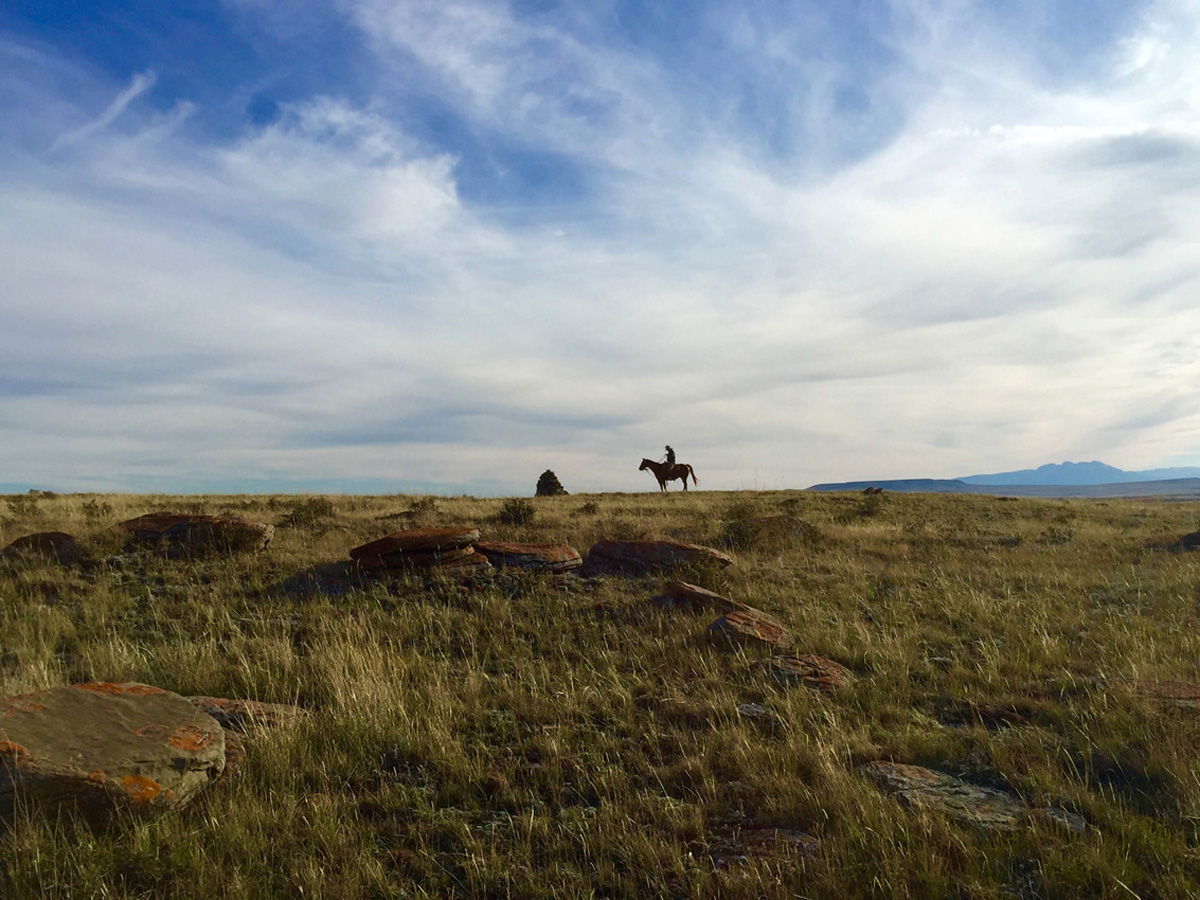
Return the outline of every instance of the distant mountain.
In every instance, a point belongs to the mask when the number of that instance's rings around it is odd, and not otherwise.
[[[1200,467],[1187,467],[1165,468],[1137,471],[1127,471],[1096,461],[1084,462],[1067,462],[1043,465],[1037,468],[990,474],[963,476],[956,480],[969,484],[984,485],[1053,485],[1057,486],[1118,484],[1169,480],[1200,477]]]

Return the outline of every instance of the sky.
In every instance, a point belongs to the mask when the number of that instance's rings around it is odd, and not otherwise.
[[[0,488],[93,491],[528,494],[548,467],[570,492],[654,490],[638,463],[671,443],[709,489],[779,489],[866,478],[949,477],[1091,458],[1128,469],[1200,464],[1200,3],[1195,0],[794,0],[510,0],[109,0],[10,0],[0,6]]]

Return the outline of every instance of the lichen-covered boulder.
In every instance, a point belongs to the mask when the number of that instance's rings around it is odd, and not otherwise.
[[[362,560],[400,553],[445,552],[467,547],[474,543],[480,537],[478,529],[467,527],[431,527],[412,529],[396,532],[354,548],[349,553],[351,559]]]
[[[1027,823],[1028,808],[1020,797],[1008,792],[972,784],[950,775],[918,766],[876,760],[862,768],[864,773],[886,792],[895,796],[907,805],[939,813],[956,822],[986,830],[1010,831]]]
[[[226,763],[224,731],[216,721],[177,694],[140,683],[91,682],[0,699],[0,814],[8,815],[19,805],[53,810],[67,805],[90,818],[102,818],[119,809],[146,816],[183,805],[220,775]]]
[[[470,557],[475,553],[474,546],[468,545],[461,547],[456,547],[435,551],[396,552],[378,556],[367,556],[354,561],[363,571],[376,572],[386,569],[396,570],[411,569],[430,569],[452,564]]]
[[[195,514],[151,513],[117,524],[116,528],[127,536],[125,547],[127,553],[148,548],[162,550],[173,556],[198,556],[239,552],[254,552],[264,549],[270,542],[274,533],[274,525],[228,516],[211,516]]]
[[[722,568],[735,562],[731,557],[712,548],[692,544],[669,541],[622,541],[600,540],[589,551],[583,567],[583,575],[613,575],[638,576],[690,566],[713,566]]]
[[[748,609],[747,605],[690,583],[682,581],[668,581],[664,586],[662,594],[653,598],[652,602],[661,607],[685,610],[691,612],[707,612],[716,611],[722,613]]]
[[[52,562],[65,566],[72,566],[86,562],[88,556],[72,535],[60,532],[44,532],[27,535],[16,539],[0,551],[0,563],[38,560]]]
[[[555,572],[562,572],[580,567],[584,561],[576,550],[565,543],[555,544],[536,544],[494,541],[480,541],[475,544],[475,549],[489,560],[493,565],[503,568],[514,568]]]
[[[747,607],[726,613],[711,624],[708,629],[709,638],[716,642],[727,646],[748,648],[759,647],[778,650],[790,646],[791,637],[784,627],[777,621],[759,610]]]
[[[773,657],[755,664],[760,668],[766,671],[779,683],[786,686],[803,686],[812,690],[827,692],[835,691],[848,687],[854,683],[856,678],[852,672],[844,666],[831,660],[811,654],[795,656]]]

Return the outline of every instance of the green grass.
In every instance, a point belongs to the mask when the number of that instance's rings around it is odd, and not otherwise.
[[[1200,681],[1200,557],[1163,548],[1198,524],[1200,504],[1125,501],[998,500],[971,496],[689,492],[535,498],[536,516],[506,517],[501,500],[393,497],[154,497],[62,495],[0,503],[0,546],[31,531],[64,530],[82,538],[100,559],[120,551],[109,525],[154,509],[233,513],[280,525],[270,549],[256,556],[199,561],[128,557],[85,574],[39,565],[0,573],[0,696],[89,679],[142,681],[183,692],[300,703],[312,713],[301,725],[252,738],[239,778],[165,818],[93,832],[69,821],[19,820],[0,840],[0,898],[509,897],[1191,897],[1200,894],[1200,711],[1139,697],[1126,687],[1136,677]],[[400,527],[472,523],[489,539],[568,542],[583,552],[598,538],[683,540],[723,547],[738,560],[729,570],[692,572],[705,586],[756,606],[786,623],[801,651],[829,656],[860,676],[853,688],[834,696],[778,687],[751,665],[764,653],[726,651],[703,640],[709,617],[653,608],[661,578],[564,583],[548,577],[499,578],[487,587],[415,580],[334,598],[286,600],[272,586],[310,564],[346,558],[347,549]],[[874,758],[926,765],[1082,814],[1093,827],[1085,836],[1039,824],[1013,834],[982,834],[896,803],[856,771]],[[746,851],[746,860],[713,865],[745,826],[806,830],[821,841],[816,853]],[[794,515],[804,527],[757,541],[749,518]],[[782,722],[770,727],[736,712],[747,701],[768,706]]]

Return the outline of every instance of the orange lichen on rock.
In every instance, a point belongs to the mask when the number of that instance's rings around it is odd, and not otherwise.
[[[23,767],[27,761],[29,756],[28,750],[23,746],[11,741],[5,740],[0,742],[0,760],[7,758],[11,758],[11,764],[17,768]]]
[[[88,773],[87,778],[88,781],[96,784],[103,784],[107,782],[108,778],[106,773],[101,770],[94,770]]]
[[[0,715],[7,716],[20,712],[36,712],[46,709],[44,704],[26,696],[19,696],[10,699],[4,702],[3,709]]]
[[[122,785],[135,805],[150,805],[162,791],[161,785],[153,779],[143,775],[126,775],[121,778]]]
[[[166,689],[137,683],[89,682],[71,686],[79,690],[90,691],[96,693],[117,695],[124,694],[139,696],[162,694],[167,693]]]
[[[192,752],[201,750],[209,744],[213,737],[212,733],[191,724],[186,724],[178,727],[174,730],[168,740],[171,745],[179,749]]]
[[[158,738],[165,737],[170,730],[169,726],[162,724],[148,724],[137,728],[134,733],[140,737],[153,739]]]

